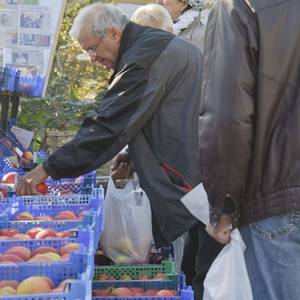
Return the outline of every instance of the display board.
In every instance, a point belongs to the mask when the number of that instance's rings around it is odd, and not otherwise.
[[[20,75],[31,77],[39,76],[43,78],[43,83],[42,96],[44,96],[51,69],[59,31],[65,7],[66,0],[0,0],[0,67],[5,67],[20,70]]]

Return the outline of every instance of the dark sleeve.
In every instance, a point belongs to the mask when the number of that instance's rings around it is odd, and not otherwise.
[[[75,177],[95,169],[102,165],[114,157],[137,133],[145,124],[149,119],[161,101],[164,90],[164,85],[156,76],[149,71],[138,65],[133,64],[126,66],[117,74],[104,97],[101,107],[87,116],[74,139],[53,153],[43,165],[47,173],[53,178]]]
[[[210,205],[210,223],[216,223],[222,213],[228,211],[228,203],[233,205],[236,213],[243,198],[249,162],[252,154],[253,130],[253,122],[255,110],[256,79],[257,73],[257,29],[253,12],[241,1],[220,1],[211,13],[208,22],[205,40],[204,61],[204,69],[199,127],[200,133],[200,170],[204,185],[207,192]]]

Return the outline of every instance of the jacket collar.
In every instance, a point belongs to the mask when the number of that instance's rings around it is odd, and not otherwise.
[[[144,27],[129,21],[125,27],[122,34],[119,50],[117,59],[116,64],[116,68],[115,66],[114,72],[109,80],[109,84],[112,82],[119,69],[119,67],[121,59],[125,52],[130,49],[137,39],[139,35],[144,29]]]

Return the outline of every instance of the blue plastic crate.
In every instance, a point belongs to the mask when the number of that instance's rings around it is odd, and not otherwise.
[[[92,299],[95,300],[142,300],[194,300],[194,293],[192,288],[190,287],[186,288],[188,289],[183,289],[179,291],[177,296],[160,297],[158,296],[139,296],[121,297],[117,297],[111,296],[105,297],[93,296]]]
[[[154,296],[141,296],[119,297],[93,297],[92,300],[99,300],[112,299],[119,300],[117,299],[128,300],[141,300],[145,299],[157,300],[194,300],[194,294],[191,288],[187,288],[185,282],[185,275],[177,275],[174,279],[166,280],[152,280],[144,281],[140,280],[130,281],[93,281],[92,289],[105,289],[111,287],[127,287],[132,288],[130,287],[143,288],[144,290],[155,289],[160,290],[164,289],[173,290],[177,291],[177,296],[162,297]]]
[[[46,276],[50,278],[56,286],[64,280],[68,279],[75,280],[69,283],[64,293],[50,294],[21,295],[3,296],[0,300],[11,300],[15,299],[26,300],[81,300],[87,300],[91,299],[91,281],[87,279],[86,274],[79,274],[77,268],[72,266],[68,266],[67,268],[63,265],[58,264],[49,266],[47,265],[42,265],[38,266],[34,269],[28,268],[21,269],[17,266],[13,271],[11,268],[7,267],[7,269],[0,273],[0,280],[16,280],[20,282],[26,278],[33,276]]]
[[[0,240],[0,254],[11,248],[17,246],[23,246],[30,249],[31,251],[41,246],[45,246],[52,247],[58,250],[62,247],[68,244],[73,243],[79,243],[80,247],[78,251],[72,252],[69,260],[65,261],[49,262],[31,262],[17,263],[18,267],[34,269],[41,265],[45,265],[49,266],[54,264],[57,265],[57,264],[64,265],[67,269],[71,264],[74,268],[76,266],[80,273],[86,272],[85,273],[88,280],[92,279],[94,272],[94,250],[93,233],[89,231],[81,231],[77,232],[73,232],[73,237],[67,238],[59,238],[35,240],[34,239],[28,240]],[[7,268],[15,268],[14,265],[0,265],[0,273],[7,272]]]
[[[69,210],[73,211],[75,213],[79,213],[85,210],[97,210],[102,208],[103,202],[103,190],[100,188],[94,188],[90,194],[79,194],[57,195],[49,195],[27,196],[15,196],[10,199],[10,207],[8,210],[8,214],[11,220],[16,214],[26,211],[37,215],[53,215],[59,212]]]
[[[42,96],[45,82],[45,77],[43,76],[37,75],[35,76],[20,76],[18,82],[18,84],[15,91],[20,95],[23,96],[36,97],[40,97]]]
[[[94,233],[89,230],[72,231],[70,237],[66,238],[55,238],[43,239],[35,240],[37,239],[19,240],[0,240],[0,248],[5,249],[10,248],[16,246],[24,246],[33,249],[37,248],[41,246],[50,246],[56,248],[60,248],[65,245],[71,243],[79,243],[85,247],[87,253],[92,253],[94,250]]]
[[[72,193],[90,194],[92,191],[96,186],[96,172],[92,172],[87,174],[80,176],[76,178],[65,178],[57,180],[55,180],[50,177],[47,179],[46,183],[48,186],[48,193],[51,194],[60,194],[65,192],[68,191]]]
[[[14,228],[19,229],[20,232],[25,232],[34,227],[51,228],[57,231],[62,231],[72,229],[86,229],[94,231],[94,249],[96,249],[103,229],[103,190],[98,188],[99,189],[93,189],[93,193],[89,195],[83,195],[77,194],[61,196],[33,196],[13,197],[8,204],[9,207],[4,210],[0,216],[0,228]],[[28,221],[15,221],[15,216],[22,212],[29,212],[36,216],[49,215],[54,217],[57,213],[66,210],[70,210],[77,214],[81,211],[85,210],[89,210],[81,220],[62,220],[42,221],[38,220]]]
[[[10,92],[10,93],[14,92],[17,86],[20,72],[13,68],[1,67],[0,68],[0,91],[5,92]]]
[[[3,171],[3,170],[10,169],[13,167],[11,163],[4,155],[2,150],[1,149],[1,145],[0,147],[0,173],[4,172]],[[0,178],[2,178],[2,175],[0,175]]]
[[[130,281],[122,280],[107,280],[93,281],[93,289],[104,289],[110,287],[137,287],[142,288],[146,290],[151,289],[170,289],[178,291],[182,289],[186,288],[185,277],[182,273],[181,275],[177,275],[172,278],[173,279],[159,280],[128,280]]]
[[[72,194],[89,194],[93,193],[93,190],[96,186],[96,172],[92,172],[75,178],[67,178],[55,180],[50,177],[47,179],[46,183],[48,187],[48,195],[60,195],[66,192],[70,192]],[[21,168],[13,168],[11,164],[6,159],[6,163],[7,164],[3,165],[4,169],[1,169],[1,159],[5,159],[5,157],[1,155],[1,148],[0,150],[0,181],[4,175],[9,172],[16,172],[22,176],[26,174]],[[104,196],[104,191],[102,187],[99,187],[98,190],[101,195],[103,199]],[[69,193],[64,195],[70,195]],[[0,146],[1,147],[1,143]]]
[[[35,227],[49,228],[54,230],[58,232],[68,230],[80,230],[87,229],[91,228],[95,221],[96,216],[94,212],[89,212],[80,220],[63,220],[43,221],[39,220],[27,221],[9,221],[5,215],[0,222],[0,230],[5,228],[10,229],[17,229],[21,233],[25,233],[31,229]]]
[[[63,261],[31,262],[27,262],[12,264],[0,264],[0,273],[4,273],[10,276],[16,272],[23,272],[21,273],[28,272],[35,273],[42,267],[40,266],[45,266],[50,268],[54,268],[59,265],[60,268],[64,268],[67,270],[74,270],[75,274],[73,275],[81,274],[85,274],[85,279],[90,280],[92,279],[92,271],[94,263],[93,262],[93,257],[91,253],[83,253],[86,251],[82,249],[78,252],[71,252],[69,261]]]
[[[8,296],[1,296],[1,300],[89,300],[91,299],[89,287],[88,287],[86,282],[80,281],[78,280],[71,283],[68,291],[64,293],[50,294],[44,294],[28,295],[24,295],[16,296],[18,295]]]

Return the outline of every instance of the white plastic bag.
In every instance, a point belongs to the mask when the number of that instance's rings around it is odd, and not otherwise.
[[[222,250],[208,271],[204,284],[204,295],[203,300],[253,300],[252,290],[249,279],[244,256],[245,245],[238,229],[235,229],[231,234],[231,241]]]
[[[121,264],[148,263],[149,255],[153,239],[152,233],[151,210],[149,201],[144,191],[138,186],[136,180],[130,180],[123,189],[117,189],[112,179],[110,177],[104,204],[104,230],[100,241],[101,249],[114,263]]]

